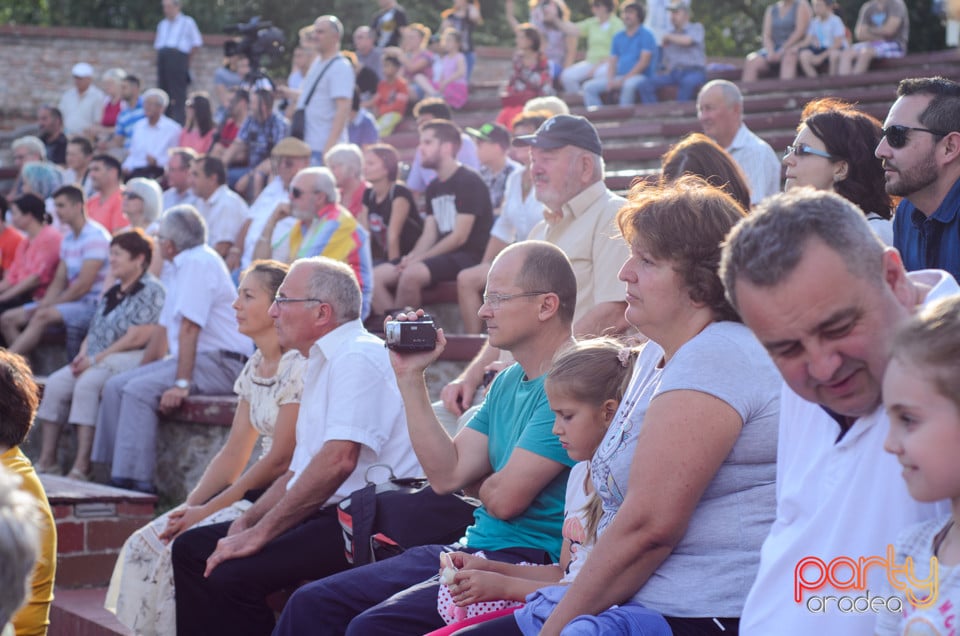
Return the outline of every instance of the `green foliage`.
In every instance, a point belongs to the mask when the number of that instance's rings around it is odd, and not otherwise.
[[[291,46],[296,44],[297,30],[322,13],[332,13],[341,18],[349,32],[359,25],[368,23],[377,8],[375,0],[326,0],[321,4],[307,0],[184,0],[184,10],[195,19],[203,33],[221,33],[224,27],[260,15],[283,29]],[[153,30],[162,14],[158,0],[0,0],[0,22],[44,25]],[[692,0],[693,16],[706,27],[707,52],[712,56],[741,56],[759,47],[763,11],[773,0]],[[910,12],[911,28],[910,51],[938,50],[944,48],[944,25],[931,15],[931,0],[910,0],[907,4]],[[479,45],[513,46],[513,37],[504,15],[504,0],[479,0],[485,23],[474,36]],[[435,30],[439,25],[440,12],[452,4],[452,0],[401,0],[411,21],[421,22]],[[862,0],[839,0],[843,19],[849,28],[853,29]],[[590,15],[590,0],[567,0],[575,20]],[[518,19],[525,19],[526,1],[516,0]]]

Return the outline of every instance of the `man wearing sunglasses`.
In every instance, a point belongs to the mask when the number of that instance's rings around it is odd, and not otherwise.
[[[325,256],[350,265],[360,284],[363,297],[362,318],[369,316],[373,287],[373,265],[368,232],[340,202],[340,195],[333,175],[328,168],[312,167],[299,171],[293,178],[289,192],[289,203],[279,203],[263,227],[253,251],[253,259],[271,258],[285,262],[316,256]],[[299,222],[291,224],[288,234],[276,236],[276,227],[288,216]]]
[[[900,251],[906,270],[943,269],[960,279],[960,131],[960,85],[942,77],[906,79],[900,82],[897,93],[898,99],[891,108],[885,122],[884,134],[876,150],[876,155],[883,163],[888,194],[903,197],[893,220],[894,246]]]

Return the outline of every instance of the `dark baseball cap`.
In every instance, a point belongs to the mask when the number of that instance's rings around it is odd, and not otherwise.
[[[602,146],[596,129],[591,122],[582,116],[566,115],[561,114],[550,118],[544,122],[534,134],[515,137],[512,145],[519,146],[531,146],[546,150],[559,148],[570,145],[578,147],[597,155],[602,155]]]
[[[506,149],[511,145],[511,136],[507,128],[502,125],[494,123],[485,123],[478,129],[468,127],[464,129],[467,134],[479,140],[495,143]]]

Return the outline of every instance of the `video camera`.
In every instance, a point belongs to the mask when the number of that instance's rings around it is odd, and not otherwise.
[[[229,40],[224,45],[224,56],[231,57],[237,55],[244,55],[249,60],[252,74],[259,73],[261,57],[265,56],[272,60],[278,59],[285,51],[285,33],[269,21],[262,21],[260,16],[256,16],[245,23],[239,23],[225,28],[223,33],[240,36],[240,40]]]

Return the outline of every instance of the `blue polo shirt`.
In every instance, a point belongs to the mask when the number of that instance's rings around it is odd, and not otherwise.
[[[926,269],[942,269],[951,273],[956,279],[960,280],[960,179],[952,187],[938,208],[928,217],[905,198],[900,202],[893,221],[894,245],[901,255],[907,271]]]
[[[655,36],[649,29],[642,25],[630,37],[625,30],[619,32],[614,36],[610,54],[617,57],[616,77],[625,76],[637,63],[643,51],[651,52],[651,61],[643,73],[644,76],[652,77],[657,67],[657,45]]]

